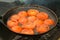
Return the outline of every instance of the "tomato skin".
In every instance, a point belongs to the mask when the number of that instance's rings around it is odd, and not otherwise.
[[[27,17],[27,12],[25,11],[21,11],[17,14],[21,17]]]
[[[34,21],[35,26],[39,26],[43,24],[45,22],[43,21],[38,19]]]
[[[14,26],[18,25],[18,23],[11,20],[8,20],[7,22],[7,26],[10,28]]]
[[[50,19],[46,19],[44,22],[44,24],[50,25],[54,25],[54,20]]]
[[[39,28],[39,25],[36,29],[37,32],[41,34],[46,32],[50,30],[49,26],[44,24],[42,26],[41,24]]]
[[[36,19],[36,17],[34,16],[29,16],[28,19],[28,21],[34,22]]]
[[[18,33],[20,33],[22,30],[23,29],[19,26],[15,26],[11,28],[12,31]]]
[[[42,20],[44,20],[48,18],[48,14],[44,12],[39,12],[41,13],[37,14],[37,18],[38,18]]]
[[[23,25],[22,28],[33,29],[35,28],[35,26],[32,22],[28,22],[28,23]]]
[[[19,21],[20,24],[26,24],[28,20],[26,19],[28,18],[20,18]]]
[[[18,21],[20,17],[16,14],[13,15],[9,18],[13,21]]]
[[[31,16],[35,16],[40,12],[38,10],[34,9],[29,9],[28,11],[28,15]]]
[[[32,35],[34,34],[34,31],[31,29],[23,29],[21,32],[21,34],[25,34]]]

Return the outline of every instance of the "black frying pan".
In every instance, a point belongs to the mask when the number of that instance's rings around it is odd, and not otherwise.
[[[25,11],[29,9],[38,9],[36,10],[47,12],[47,13],[51,19],[53,19],[55,21],[55,25],[53,27],[51,26],[50,30],[48,32],[54,28],[55,28],[58,21],[58,19],[55,13],[51,10],[45,7],[41,6],[26,6],[20,7],[22,6],[19,6],[15,7],[11,9],[10,9],[6,12],[5,13],[2,17],[1,20],[2,23],[10,30],[7,25],[7,22],[10,17],[14,14],[19,12],[20,11],[25,10]],[[24,34],[18,34],[20,35],[26,35]],[[34,34],[37,35],[42,35],[40,34]],[[17,34],[19,33],[15,33]],[[47,32],[46,31],[46,33],[47,33]],[[44,32],[44,34],[45,34],[45,33]]]

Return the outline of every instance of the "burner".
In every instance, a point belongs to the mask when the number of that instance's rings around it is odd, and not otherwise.
[[[33,40],[33,38],[28,37],[24,37],[20,35],[16,35],[9,39],[10,40]]]
[[[57,33],[54,33],[50,39],[51,40],[60,40],[60,29],[55,32]]]

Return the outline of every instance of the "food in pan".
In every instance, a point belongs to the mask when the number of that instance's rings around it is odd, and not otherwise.
[[[19,23],[22,24],[26,24],[28,20],[26,19],[28,18],[23,17],[19,19]]]
[[[50,25],[54,25],[54,23],[53,19],[46,19],[44,22],[44,24]]]
[[[10,29],[13,31],[17,33],[19,33],[23,30],[22,29],[21,27],[17,25],[18,26],[14,26]]]
[[[48,13],[43,11],[44,12],[39,11],[36,9],[29,9],[25,11],[20,11],[16,14],[13,15],[8,19],[7,24],[8,28],[9,28],[13,31],[20,34],[27,34],[32,35],[33,33],[33,35],[37,32],[39,34],[45,33],[46,32],[50,30],[50,26],[53,25],[54,25],[54,20],[49,17]]]
[[[13,14],[15,15],[12,15],[10,19],[13,21],[18,21],[19,20],[19,16],[17,14]]]
[[[18,25],[18,22],[12,21],[13,20],[8,20],[7,25],[10,29],[12,27]]]
[[[29,16],[28,19],[28,21],[34,22],[36,20],[36,16]]]
[[[42,25],[44,22],[44,21],[37,19],[34,21],[34,23],[37,27],[38,26]]]
[[[41,12],[37,14],[37,18],[41,19],[42,20],[46,20],[48,18],[48,14],[45,12]]]
[[[29,9],[28,11],[28,15],[31,16],[35,16],[40,12],[38,10],[34,9]]]
[[[34,35],[34,31],[31,29],[24,29],[21,31],[21,35],[22,34]]]
[[[22,28],[33,29],[35,28],[35,25],[31,22],[29,22],[27,23],[23,25],[22,24]]]
[[[36,31],[41,34],[46,32],[50,30],[48,29],[50,29],[48,25],[43,24],[41,25],[36,27]]]
[[[18,11],[18,16],[23,17],[27,17],[27,12],[25,11],[20,11],[19,13]]]

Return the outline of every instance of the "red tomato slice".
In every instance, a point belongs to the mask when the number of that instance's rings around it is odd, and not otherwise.
[[[39,26],[43,24],[45,22],[41,20],[39,20],[38,19],[34,21],[34,24],[37,26]]]
[[[18,23],[16,22],[11,21],[13,20],[8,20],[7,22],[7,26],[11,28],[12,27],[18,25]]]
[[[20,18],[19,21],[20,24],[26,24],[28,20],[26,19],[28,18]]]
[[[17,14],[21,17],[27,17],[27,12],[25,11],[21,11]]]
[[[37,14],[37,18],[38,18],[42,20],[44,20],[48,18],[48,14],[45,12],[39,12],[41,13]]]
[[[44,22],[44,24],[50,25],[54,25],[54,20],[50,19],[46,19]]]
[[[18,21],[20,17],[16,14],[14,15],[12,15],[10,19],[13,21]]]
[[[44,25],[40,25],[40,26],[36,28],[36,31],[41,34],[46,32],[50,30],[48,29],[50,29],[48,25],[42,24]]]
[[[19,26],[15,26],[11,28],[12,31],[18,33],[20,33],[22,30],[23,29]]]
[[[40,12],[38,10],[34,9],[29,9],[28,11],[28,15],[31,16],[35,16]]]
[[[28,19],[28,21],[34,22],[36,19],[36,17],[34,16],[29,16]]]
[[[22,25],[22,28],[34,29],[35,27],[35,26],[32,22],[28,22],[27,24]]]
[[[34,34],[34,31],[31,29],[23,29],[21,32],[21,34],[25,34],[32,35]]]

